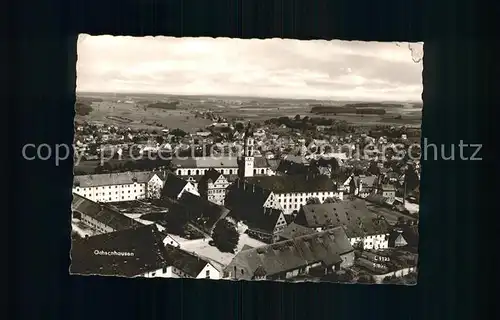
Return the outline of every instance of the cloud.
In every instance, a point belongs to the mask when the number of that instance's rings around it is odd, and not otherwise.
[[[230,95],[248,95],[278,97],[330,99],[375,100],[420,100],[422,89],[422,63],[415,63],[407,46],[393,43],[346,41],[306,41],[275,39],[255,39],[249,40],[221,38],[121,37],[107,36],[84,36],[78,40],[77,91],[157,93]]]

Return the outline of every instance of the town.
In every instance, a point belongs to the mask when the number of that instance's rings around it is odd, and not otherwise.
[[[420,144],[420,127],[396,123],[382,123],[374,125],[362,125],[345,117],[351,107],[360,118],[370,106],[324,107],[313,106],[306,112],[283,114],[287,107],[280,104],[281,112],[257,118],[245,117],[244,113],[225,114],[216,108],[196,108],[197,103],[175,100],[139,105],[132,97],[117,102],[131,105],[138,110],[183,111],[184,127],[154,123],[139,126],[125,117],[111,116],[105,121],[93,121],[85,116],[93,112],[91,105],[100,99],[79,97],[75,127],[75,174],[73,186],[71,272],[77,274],[135,277],[192,278],[235,280],[324,281],[347,283],[417,284],[420,160],[420,149],[411,147]],[[210,103],[241,107],[246,103],[220,98]]]

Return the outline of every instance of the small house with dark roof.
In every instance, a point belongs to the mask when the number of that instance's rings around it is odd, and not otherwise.
[[[248,228],[245,232],[253,238],[265,243],[272,243],[278,241],[280,234],[288,224],[282,210],[264,207],[262,208],[250,208],[248,209],[240,208],[241,212],[235,212],[239,209],[232,210],[229,214],[231,217],[244,223]]]
[[[219,205],[194,194],[186,192],[178,199],[174,205],[177,207],[174,214],[184,214],[188,216],[191,221],[206,232],[210,234],[219,220],[223,219],[229,214],[230,210],[224,206]]]
[[[392,202],[395,200],[396,194],[396,187],[392,184],[383,184],[378,187],[377,193],[381,195],[386,198],[387,198],[388,201]]]
[[[303,236],[261,247],[240,251],[224,270],[224,277],[229,279],[242,280],[257,280],[261,279],[272,280],[281,280],[293,278],[299,275],[308,274],[318,276],[323,276],[334,271],[352,266],[354,261],[354,250],[342,228],[335,228],[326,231]]]
[[[134,228],[143,225],[140,223],[124,215],[105,204],[92,201],[77,194],[73,194],[73,198],[71,207],[73,215],[73,217],[77,217],[83,223],[87,226],[92,229],[95,234],[102,234]]]
[[[389,240],[389,247],[403,247],[418,248],[419,238],[419,234],[418,225],[399,225],[394,228],[390,235]]]
[[[320,231],[334,227],[343,227],[352,245],[359,245],[366,249],[383,249],[388,247],[388,241],[390,230],[390,225],[384,218],[380,217],[368,208],[365,201],[361,199],[354,199],[330,203],[316,204],[309,204],[302,207],[297,216],[294,222],[305,227]]]
[[[198,183],[198,189],[200,196],[207,200],[219,205],[224,205],[226,193],[228,187],[230,183],[223,174],[216,170],[212,168],[205,173]]]
[[[349,187],[350,193],[362,198],[365,198],[369,195],[376,192],[377,188],[377,184],[379,179],[378,176],[374,175],[367,176],[365,175],[358,175],[360,176],[355,176],[351,179],[349,183]]]
[[[163,185],[162,176],[162,172],[126,172],[103,174],[79,175],[74,177],[72,192],[96,202],[113,202],[128,201],[149,198],[157,198]]]
[[[191,194],[199,195],[198,190],[189,182],[184,180],[172,173],[167,173],[165,177],[163,188],[161,192],[161,198],[178,199],[181,197],[184,192],[193,193]]]
[[[247,234],[266,243],[270,243],[279,240],[279,233],[287,226],[287,219],[280,205],[272,191],[263,188],[257,185],[248,183],[239,179],[229,187],[226,197],[226,206],[232,211],[228,214],[233,218],[242,222],[248,226]]]

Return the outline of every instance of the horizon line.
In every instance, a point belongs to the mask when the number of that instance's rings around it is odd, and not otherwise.
[[[423,100],[415,100],[411,99],[405,100],[381,100],[375,99],[371,100],[367,99],[362,99],[330,98],[322,98],[292,97],[274,96],[276,97],[255,95],[253,96],[241,95],[219,94],[188,94],[184,93],[180,94],[174,93],[140,92],[110,92],[88,91],[81,91],[75,90],[75,95],[80,94],[89,94],[128,95],[152,95],[169,96],[192,97],[219,97],[238,98],[253,99],[258,98],[262,99],[279,100],[304,100],[323,101],[346,102],[367,102],[390,103],[423,103]]]

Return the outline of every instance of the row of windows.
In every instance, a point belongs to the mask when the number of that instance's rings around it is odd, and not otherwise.
[[[133,183],[135,184],[114,185],[107,186],[91,187],[83,187],[85,188],[76,187],[76,191],[91,191],[94,189],[100,190],[105,189],[105,190],[112,189],[116,189],[119,187],[124,188],[128,188],[140,186],[144,186],[144,184],[140,183],[142,184]]]
[[[334,194],[334,192],[326,191],[324,192],[317,192],[299,193],[295,193],[277,194],[277,196],[281,199],[286,199],[292,197],[302,197],[321,196],[326,197],[335,195]]]
[[[178,171],[177,169],[177,174],[180,175],[186,174],[187,175],[202,175],[206,173],[204,172],[210,170],[208,169],[191,169],[183,170],[179,169]],[[237,174],[239,170],[237,169],[214,169],[216,170],[223,173],[224,174],[228,174],[232,175],[233,174]],[[266,173],[266,169],[253,169],[254,174],[264,174]]]

